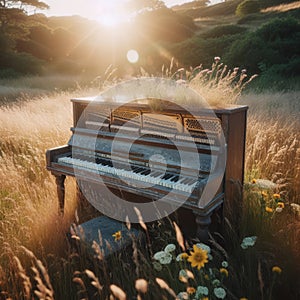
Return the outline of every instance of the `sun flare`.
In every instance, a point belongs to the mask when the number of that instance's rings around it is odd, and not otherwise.
[[[121,23],[123,21],[120,15],[114,14],[107,14],[100,16],[98,19],[99,22],[106,27],[114,27]]]

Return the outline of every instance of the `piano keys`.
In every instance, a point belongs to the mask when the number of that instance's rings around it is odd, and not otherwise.
[[[194,213],[197,226],[197,234],[201,239],[207,238],[212,212],[224,205],[235,205],[233,182],[243,182],[246,120],[247,106],[230,106],[214,109],[212,114],[204,109],[187,111],[178,105],[163,101],[158,110],[152,106],[153,101],[162,101],[151,99],[141,99],[137,101],[123,104],[92,98],[72,99],[73,107],[73,124],[71,137],[67,145],[47,150],[46,154],[47,168],[56,178],[60,212],[64,210],[65,180],[66,176],[75,176],[82,191],[86,188],[81,183],[90,183],[92,187],[96,185],[106,186],[110,189],[130,193],[132,202],[158,201],[163,198],[172,203],[177,207],[183,206]],[[97,199],[93,203],[100,211],[110,204],[99,193],[95,192]],[[208,184],[214,189],[213,193],[208,192]],[[122,209],[115,206],[115,210]]]

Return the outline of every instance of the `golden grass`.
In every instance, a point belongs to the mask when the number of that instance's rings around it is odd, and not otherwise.
[[[6,289],[13,293],[20,293],[18,284],[9,286],[13,279],[20,280],[17,274],[22,277],[21,285],[24,289],[23,294],[28,294],[30,283],[19,259],[22,251],[28,256],[33,249],[35,254],[48,255],[52,253],[59,257],[63,257],[65,250],[65,233],[73,221],[76,204],[75,198],[75,181],[67,178],[66,187],[66,213],[63,220],[59,217],[55,182],[52,175],[45,169],[45,151],[49,148],[65,144],[71,135],[69,128],[72,124],[72,107],[69,99],[75,96],[88,95],[91,91],[80,91],[72,93],[58,93],[54,95],[38,98],[11,106],[0,108],[0,135],[1,139],[0,162],[0,247],[6,255],[12,257],[11,262],[0,261],[0,288]],[[299,131],[300,127],[299,118],[299,91],[281,94],[250,94],[242,96],[242,102],[250,105],[247,134],[246,172],[248,180],[253,177],[270,179],[279,184],[279,190],[287,202],[300,202],[300,156]],[[39,260],[35,257],[32,271],[38,280],[47,277],[47,272]],[[52,298],[52,289],[50,281],[44,280],[36,291],[36,295],[41,298],[48,293]],[[299,248],[298,235],[299,221],[295,220],[292,228],[287,228],[291,235],[291,242]],[[241,98],[238,92],[231,94],[229,90],[221,98],[225,101],[226,97],[234,97],[234,103]],[[221,88],[208,98],[217,101]],[[89,272],[88,276],[101,287],[99,282]],[[170,294],[174,293],[170,286],[164,287]],[[185,248],[182,240],[181,247]],[[78,276],[73,278],[81,280]]]
[[[279,93],[267,93],[259,95],[254,95],[250,94],[243,97],[243,103],[247,103],[250,107],[248,121],[246,159],[246,170],[249,176],[257,178],[266,178],[278,184],[279,189],[289,202],[299,202],[300,188],[300,141],[299,137],[300,127],[300,121],[299,117],[300,111],[299,92]]]
[[[290,10],[299,9],[300,7],[300,1],[296,1],[291,3],[281,4],[276,6],[272,6],[261,10],[262,13],[275,12],[285,12]]]

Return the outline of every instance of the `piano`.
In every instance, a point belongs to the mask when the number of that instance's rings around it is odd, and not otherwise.
[[[101,212],[113,218],[123,221],[127,218],[134,223],[139,223],[139,211],[145,222],[163,217],[181,207],[191,211],[195,217],[196,233],[200,239],[207,239],[212,214],[219,208],[229,207],[229,212],[241,204],[236,199],[235,183],[243,184],[246,122],[247,106],[231,105],[209,109],[192,106],[187,109],[166,100],[147,98],[122,103],[96,97],[70,99],[73,106],[73,127],[71,127],[71,137],[67,144],[46,151],[47,169],[56,177],[59,211],[63,213],[65,203],[65,176],[75,176],[80,192]]]

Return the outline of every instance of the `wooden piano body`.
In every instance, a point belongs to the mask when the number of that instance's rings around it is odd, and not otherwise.
[[[171,102],[153,99],[144,99],[122,104],[94,98],[71,99],[73,106],[73,120],[72,135],[67,145],[47,150],[46,156],[47,168],[56,178],[60,212],[64,210],[65,180],[66,176],[75,176],[78,182],[91,182],[91,186],[106,185],[109,189],[131,194],[133,201],[139,202],[141,197],[145,201],[154,202],[165,196],[168,202],[177,201],[182,206],[193,212],[197,226],[197,236],[202,239],[206,239],[213,212],[224,204],[228,207],[237,206],[236,200],[235,182],[243,183],[246,122],[247,106],[232,106],[213,108],[213,113],[209,110],[192,107],[188,111]],[[187,157],[192,152],[199,156],[200,168],[192,162],[186,166],[182,167],[180,158],[176,153],[178,144]],[[218,187],[210,198],[203,201],[201,197],[206,185],[217,177]],[[115,163],[111,163],[112,157],[112,144],[116,139],[120,146],[113,155]],[[110,204],[101,198],[92,201],[98,202],[100,208]],[[141,183],[146,180],[150,187],[142,188],[136,188],[136,183]],[[149,160],[165,156],[165,164],[161,163],[159,159]],[[210,177],[212,172],[219,172],[217,168],[221,168],[221,173]],[[123,164],[130,161],[129,168]],[[113,210],[123,209],[114,206]],[[129,137],[133,135],[138,135],[133,139]]]

